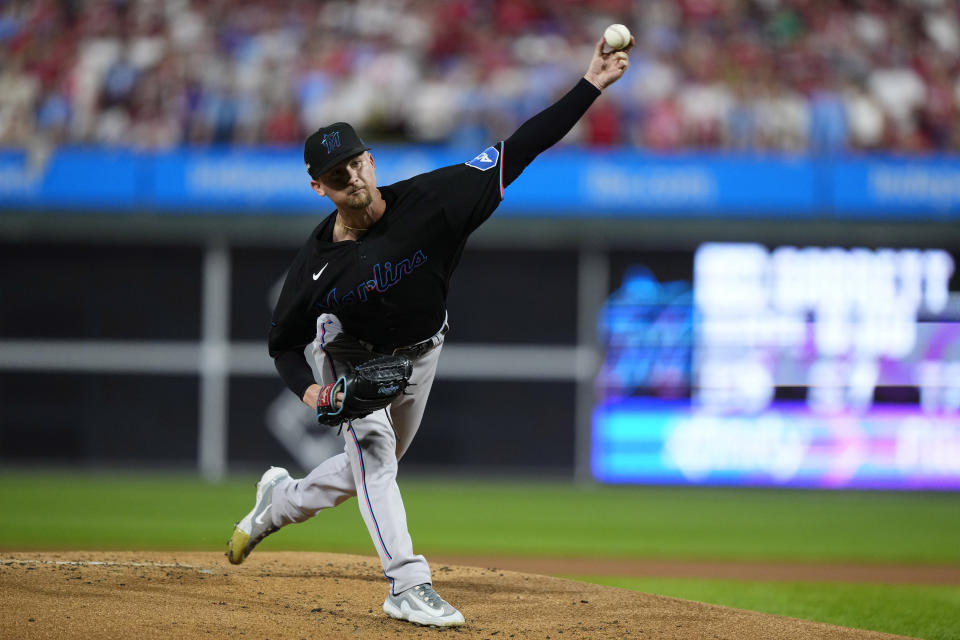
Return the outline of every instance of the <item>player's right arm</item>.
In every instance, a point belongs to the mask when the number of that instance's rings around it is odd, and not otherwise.
[[[585,113],[603,90],[622,76],[629,65],[627,54],[633,44],[620,51],[604,53],[602,38],[596,45],[587,71],[574,87],[555,103],[527,120],[505,141],[488,149],[464,165],[451,166],[434,172],[431,187],[448,206],[447,217],[451,226],[466,235],[470,234],[491,215],[503,198],[503,189],[514,181],[538,155],[561,140]]]
[[[628,53],[636,41],[631,36],[631,44],[622,50],[603,53],[604,38],[600,39],[596,45],[588,68],[582,79],[566,94],[554,104],[527,120],[504,142],[503,187],[507,186],[516,179],[535,157],[561,140],[585,113],[602,91],[622,77],[629,65]]]
[[[635,46],[635,38],[631,36],[629,45],[618,51],[604,52],[604,38],[600,39],[596,45],[587,71],[583,77],[601,91],[618,80],[626,71],[629,66],[628,52]]]

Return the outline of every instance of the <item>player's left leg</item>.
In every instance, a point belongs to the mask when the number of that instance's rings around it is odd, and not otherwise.
[[[292,479],[285,470],[275,471],[273,467],[265,473],[258,484],[254,508],[236,526],[229,542],[227,556],[233,564],[241,564],[261,540],[288,524],[305,521],[323,509],[335,506],[357,494],[349,459],[346,454],[340,454],[322,462],[303,479]],[[318,318],[317,335],[313,351],[322,384],[335,381],[337,376],[333,360],[328,358],[322,347],[326,341],[334,338],[341,330],[339,319],[329,314],[323,314]]]
[[[273,516],[275,524],[279,527],[289,524],[303,522],[325,509],[334,507],[357,494],[348,456],[343,452],[324,461],[303,478],[299,479],[290,478],[278,483],[273,492]]]
[[[258,543],[266,537],[279,529],[278,525],[274,523],[273,502],[273,495],[275,487],[282,482],[289,479],[289,475],[285,468],[271,467],[262,476],[256,487],[256,496],[253,509],[236,524],[232,535],[228,542],[228,550],[226,554],[231,564],[238,564],[242,563]]]

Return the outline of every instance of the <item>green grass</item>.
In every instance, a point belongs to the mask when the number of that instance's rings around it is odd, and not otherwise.
[[[429,555],[447,554],[651,557],[697,560],[906,563],[960,565],[960,493],[824,492],[694,488],[572,486],[568,483],[499,480],[495,481],[401,476],[400,482],[417,551]],[[243,475],[218,485],[204,484],[190,474],[46,472],[0,471],[0,550],[143,549],[224,550],[234,522],[250,509],[257,474]],[[960,587],[637,579],[592,577],[590,581],[696,600],[937,640],[960,637]],[[260,547],[265,550],[314,550],[371,554],[375,552],[357,511],[355,500],[269,538]]]
[[[960,587],[952,586],[771,582],[753,582],[728,580],[674,579],[569,576],[579,580],[673,597],[847,626],[934,640],[955,640],[960,637]]]
[[[482,483],[459,479],[400,478],[411,529],[418,547],[432,553],[652,557],[698,559],[820,561],[960,564],[960,494],[921,494],[631,487],[574,487],[569,484],[503,481]],[[221,549],[235,522],[250,508],[257,474],[217,485],[204,484],[191,475],[0,472],[0,513],[6,514],[0,532],[0,548],[183,549]],[[372,552],[372,548],[353,500],[264,542],[265,548]]]
[[[960,564],[960,494],[916,494],[637,487],[575,487],[545,484],[509,483],[479,486],[462,482],[403,485],[405,500],[418,543],[446,551],[554,555],[632,556],[699,559],[892,562]],[[433,507],[438,504],[449,505],[444,514]]]
[[[69,474],[0,473],[0,510],[8,516],[0,530],[0,549],[154,549],[207,550],[224,549],[235,522],[251,508],[257,476],[233,480],[217,485],[204,483],[191,474],[78,473]],[[337,550],[370,550],[363,523],[347,508],[332,511],[326,521],[336,533],[345,536]],[[310,538],[308,529],[318,530],[319,520],[289,530],[292,536],[275,536],[264,543],[264,549],[272,543],[277,548],[304,548]],[[325,549],[314,541],[313,549]]]

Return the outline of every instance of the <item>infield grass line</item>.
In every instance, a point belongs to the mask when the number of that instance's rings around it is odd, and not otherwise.
[[[930,640],[957,640],[960,636],[960,587],[948,586],[790,582],[656,578],[634,578],[603,576],[564,576],[572,579],[648,593],[797,618]]]
[[[201,573],[211,574],[216,573],[213,569],[186,564],[178,563],[144,562],[87,561],[61,561],[17,558],[0,558],[0,565],[42,565],[65,566],[93,566],[142,568],[160,568],[191,569]]]

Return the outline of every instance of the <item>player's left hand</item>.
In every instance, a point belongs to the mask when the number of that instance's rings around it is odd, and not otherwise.
[[[317,423],[336,426],[352,419],[365,417],[374,411],[385,408],[407,388],[412,372],[412,363],[406,357],[391,355],[377,356],[356,365],[350,365],[347,372],[336,381],[321,388],[317,403]]]
[[[621,50],[604,52],[605,41],[602,36],[596,44],[592,58],[584,78],[601,90],[617,81],[625,72],[629,66],[629,51],[635,46],[635,38],[631,36],[630,44]]]

